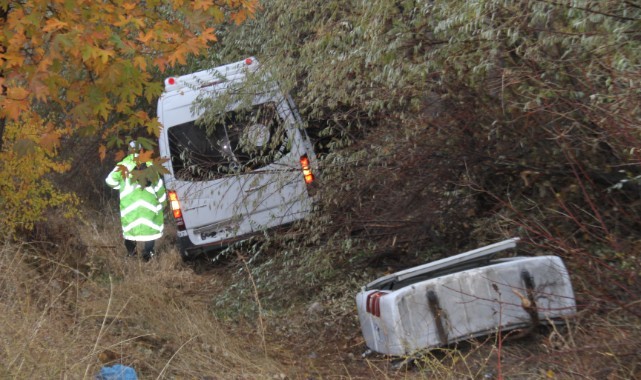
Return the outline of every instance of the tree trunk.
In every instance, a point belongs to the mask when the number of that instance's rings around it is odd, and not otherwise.
[[[0,117],[0,152],[2,151],[3,147],[5,127],[6,125],[6,120],[4,117]],[[6,9],[0,9],[0,25],[4,25],[6,23],[9,7],[8,9],[8,5]],[[6,87],[3,85],[0,89],[0,94],[6,94]],[[0,77],[4,79],[4,72],[0,70]],[[3,52],[6,50],[4,46],[0,46],[0,51]],[[3,61],[4,63],[4,58]]]
[[[0,118],[0,152],[2,151],[3,147],[3,138],[5,127],[6,122],[5,118]]]

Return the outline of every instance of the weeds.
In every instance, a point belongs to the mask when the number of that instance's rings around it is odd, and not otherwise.
[[[5,243],[0,253],[0,306],[5,310],[0,316],[0,363],[0,374],[7,378],[90,378],[104,365],[120,363],[132,366],[142,378],[174,378],[285,379],[327,378],[336,379],[465,379],[494,378],[525,379],[555,378],[624,379],[637,377],[641,368],[639,359],[641,330],[638,318],[621,308],[599,315],[584,310],[565,326],[539,327],[522,339],[510,340],[508,334],[490,336],[402,358],[380,356],[361,358],[366,348],[361,337],[353,298],[359,287],[375,273],[356,273],[328,260],[329,254],[341,260],[340,246],[305,252],[307,260],[294,265],[294,258],[303,255],[303,249],[295,250],[295,239],[276,240],[253,247],[251,262],[239,258],[198,271],[182,262],[170,239],[159,242],[160,257],[149,263],[125,259],[116,224],[107,214],[99,224],[79,223],[68,227],[79,231],[85,252],[40,251],[30,244]],[[233,313],[220,309],[215,300],[231,296],[244,287],[248,297],[238,300],[238,307],[259,309],[254,319],[235,318]],[[332,269],[313,284],[292,288],[300,273]],[[406,365],[398,366],[399,360],[405,360]]]
[[[0,255],[0,285],[4,293],[0,301],[4,311],[0,317],[0,339],[3,343],[0,353],[2,364],[0,372],[11,378],[92,378],[101,366],[117,361],[135,368],[141,378],[176,378],[213,376],[227,378],[262,378],[282,373],[281,366],[255,347],[251,335],[246,339],[231,335],[233,331],[223,326],[208,310],[215,287],[183,265],[176,251],[166,246],[162,247],[163,255],[156,261],[147,264],[136,260],[125,260],[124,253],[117,249],[107,251],[89,248],[82,263],[93,269],[84,274],[52,257],[72,254],[68,252],[51,253],[48,257],[23,245],[5,244]],[[82,236],[89,247],[105,245],[118,234],[96,235],[79,226],[87,235]]]

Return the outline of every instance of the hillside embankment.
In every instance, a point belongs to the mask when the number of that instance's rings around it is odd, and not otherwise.
[[[100,215],[72,224],[52,221],[42,233],[42,239],[20,244],[5,244],[0,259],[3,313],[0,317],[0,338],[2,342],[0,378],[91,378],[103,367],[117,363],[133,367],[140,378],[193,379],[525,379],[631,379],[640,376],[639,357],[641,330],[638,318],[622,308],[600,313],[579,293],[579,313],[562,326],[540,327],[523,334],[509,333],[488,335],[450,347],[417,353],[411,357],[390,357],[378,354],[362,355],[367,351],[357,319],[354,297],[362,283],[338,284],[317,284],[317,292],[307,293],[304,287],[281,287],[275,295],[271,293],[257,265],[242,248],[215,263],[207,259],[184,264],[174,246],[171,229],[159,243],[159,256],[149,263],[125,257],[116,216],[106,204]],[[584,285],[582,278],[573,276],[580,291]],[[253,285],[249,288],[243,287],[243,278]],[[279,278],[287,275],[282,273],[272,273]],[[276,256],[277,251],[262,254]]]

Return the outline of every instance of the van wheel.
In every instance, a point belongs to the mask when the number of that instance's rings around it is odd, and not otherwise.
[[[199,254],[198,252],[195,252],[184,250],[181,249],[180,252],[181,258],[183,262],[192,262],[196,260],[198,258]]]
[[[195,260],[198,255],[198,249],[194,249],[194,246],[189,242],[188,238],[184,237],[185,238],[179,238],[176,242],[176,246],[183,262],[187,262]]]
[[[197,255],[196,252],[193,252],[189,250],[181,244],[179,242],[178,246],[178,250],[180,255],[183,262],[189,262],[194,261]]]
[[[185,262],[191,261],[194,259],[190,257],[190,255],[185,250],[179,249],[179,251],[182,261]]]

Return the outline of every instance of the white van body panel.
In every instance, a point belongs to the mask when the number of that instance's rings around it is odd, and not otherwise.
[[[163,127],[159,141],[160,156],[170,158],[164,165],[169,172],[165,177],[167,191],[175,191],[181,205],[184,222],[186,227],[184,231],[179,231],[179,237],[191,248],[223,246],[227,242],[241,239],[269,228],[280,226],[303,218],[311,212],[314,201],[308,192],[301,169],[300,157],[306,154],[316,168],[315,157],[308,139],[301,127],[301,121],[288,98],[275,85],[269,93],[256,94],[253,105],[274,104],[279,118],[285,127],[289,151],[269,164],[254,170],[205,180],[183,180],[174,172],[170,133],[173,127],[197,120],[204,112],[195,110],[193,106],[200,97],[215,97],[225,93],[231,84],[242,82],[249,71],[256,71],[259,63],[253,58],[250,65],[244,61],[176,78],[177,84],[171,85],[166,82],[166,91],[158,101],[158,117]],[[196,145],[203,142],[195,139],[188,143]],[[230,104],[227,109],[234,112],[236,105]]]
[[[576,304],[569,275],[561,259],[555,256],[519,257],[480,262],[483,252],[475,257],[476,251],[470,256],[466,253],[387,276],[371,283],[356,295],[356,301],[362,333],[369,349],[383,354],[400,356],[411,354],[419,350],[438,347],[483,335],[525,327],[540,323],[550,323],[576,314]],[[472,268],[460,271],[455,268],[460,265],[472,264]],[[503,250],[513,244],[512,240],[501,246]],[[431,272],[436,277],[424,279],[421,275],[426,274],[428,278]],[[491,249],[484,252],[488,256],[495,253]],[[400,280],[400,287],[395,288],[395,280]],[[418,281],[413,283],[411,276],[415,276]],[[448,264],[452,272],[447,274]]]

